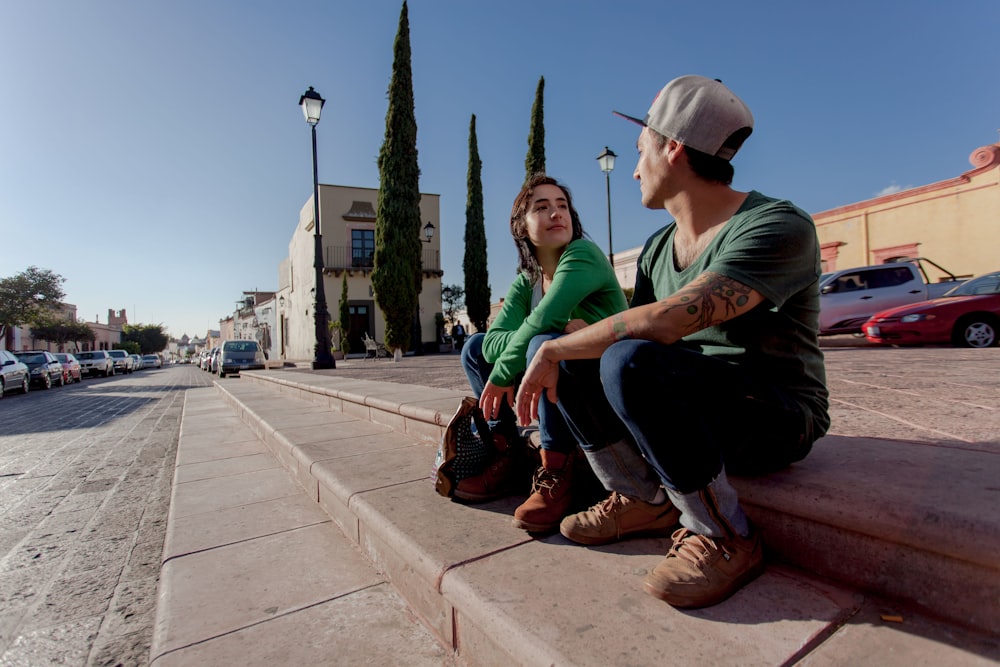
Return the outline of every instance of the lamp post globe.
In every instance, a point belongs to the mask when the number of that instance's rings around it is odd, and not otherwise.
[[[314,299],[315,348],[312,369],[328,369],[337,368],[331,349],[331,340],[329,327],[330,317],[326,301],[324,285],[324,266],[322,252],[322,238],[321,234],[317,158],[316,129],[325,100],[311,87],[301,96],[299,102],[306,120],[311,127],[313,178],[314,228],[314,258],[315,278]]]
[[[606,180],[607,201],[608,213],[608,254],[609,260],[613,269],[614,265],[612,239],[612,226],[610,196],[610,173],[614,169],[616,154],[606,146],[601,154],[597,158],[601,171],[605,174]]]

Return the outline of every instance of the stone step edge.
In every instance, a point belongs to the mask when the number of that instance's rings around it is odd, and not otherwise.
[[[769,553],[781,561],[868,593],[910,603],[929,614],[978,630],[1000,633],[1000,616],[994,613],[996,599],[1000,599],[1000,563],[992,561],[984,563],[935,550],[934,534],[921,535],[915,526],[899,527],[907,530],[886,531],[880,526],[869,526],[839,512],[803,512],[795,505],[764,503],[768,496],[759,492],[760,479],[747,480],[735,478],[731,480],[739,492],[748,515],[762,530]],[[244,373],[246,379],[272,387],[285,394],[393,428],[404,435],[436,446],[443,434],[453,406],[464,393],[423,387],[420,402],[401,404],[385,397],[405,390],[412,385],[324,376],[322,386],[256,373]],[[754,502],[744,499],[744,490],[753,489]],[[266,425],[250,426],[265,433]],[[792,493],[780,494],[786,500]],[[896,568],[891,563],[906,563]]]

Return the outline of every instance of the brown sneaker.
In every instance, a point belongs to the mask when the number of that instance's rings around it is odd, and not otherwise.
[[[656,505],[622,495],[613,491],[607,499],[593,506],[589,510],[568,516],[560,523],[560,531],[563,536],[575,542],[587,545],[601,545],[611,543],[628,537],[651,533],[664,534],[678,524],[680,513],[669,500],[660,505]]]
[[[673,545],[665,558],[645,577],[644,588],[646,592],[676,607],[693,608],[710,606],[722,601],[762,573],[764,568],[761,542],[758,533],[754,530],[749,537],[713,538],[699,535],[686,528],[681,528],[672,534]]]
[[[513,526],[530,532],[550,532],[556,529],[569,508],[572,500],[571,485],[574,461],[574,455],[540,449],[542,465],[536,470],[533,478],[531,493],[525,502],[514,511]]]
[[[463,501],[477,503],[486,502],[503,497],[511,493],[518,466],[518,449],[524,445],[518,441],[510,442],[504,436],[494,433],[493,439],[495,451],[489,464],[481,474],[460,480],[454,490],[453,497]]]

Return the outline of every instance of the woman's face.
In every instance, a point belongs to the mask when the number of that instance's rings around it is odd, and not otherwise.
[[[572,219],[567,199],[562,189],[556,185],[543,184],[535,188],[525,216],[527,236],[536,248],[561,248],[569,244],[573,237]]]

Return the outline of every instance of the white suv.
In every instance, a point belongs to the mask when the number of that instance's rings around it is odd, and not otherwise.
[[[122,373],[126,374],[134,372],[135,369],[134,360],[126,350],[120,349],[116,349],[108,351],[113,360],[114,364],[115,373]]]
[[[85,376],[93,374],[107,377],[115,374],[115,362],[107,350],[97,350],[92,351],[80,352],[75,354],[81,365],[81,375]]]

